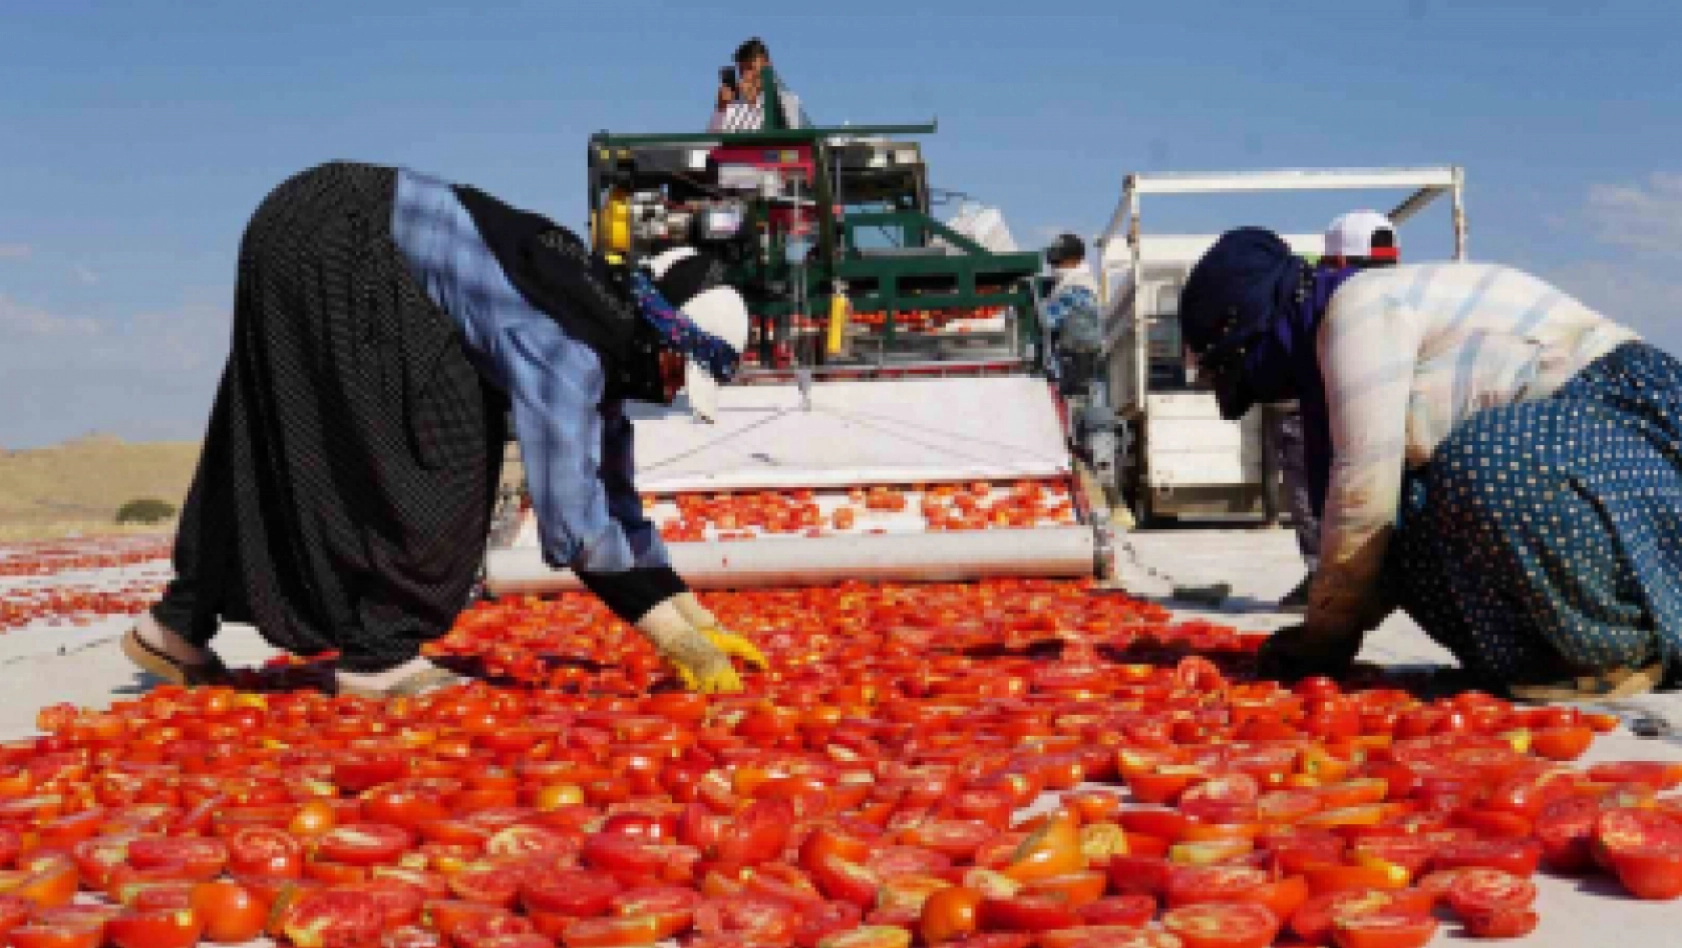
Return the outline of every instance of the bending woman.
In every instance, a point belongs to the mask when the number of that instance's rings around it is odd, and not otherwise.
[[[762,666],[765,661],[748,641],[721,630],[676,574],[633,486],[632,427],[623,410],[625,400],[669,401],[686,378],[708,391],[733,375],[748,327],[744,304],[703,257],[663,261],[660,284],[589,254],[577,237],[539,215],[518,211],[477,190],[392,168],[335,162],[298,174],[273,191],[253,215],[241,244],[231,352],[175,542],[175,580],[123,641],[124,652],[144,669],[178,684],[217,681],[226,670],[209,646],[223,621],[250,621],[272,645],[300,656],[337,650],[339,691],[375,697],[422,693],[456,680],[420,655],[422,645],[445,634],[467,602],[486,545],[510,405],[547,562],[572,569],[617,615],[638,627],[693,689],[740,690],[730,653]]]
[[[1315,270],[1294,257],[1281,239],[1264,229],[1242,229],[1224,235],[1192,272],[1181,298],[1184,333],[1202,373],[1213,379],[1226,417],[1237,418],[1253,403],[1301,398],[1311,489],[1323,500],[1322,559],[1304,625],[1278,632],[1262,650],[1263,669],[1288,677],[1346,670],[1366,634],[1400,606],[1483,687],[1533,701],[1623,697],[1656,687],[1682,656],[1682,364],[1544,281],[1507,267],[1458,263],[1404,266],[1380,271]]]

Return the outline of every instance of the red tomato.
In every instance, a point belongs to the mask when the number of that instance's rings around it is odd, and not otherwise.
[[[105,926],[105,938],[116,948],[191,948],[199,942],[204,926],[197,914],[189,908],[127,913],[112,919]],[[299,941],[300,948],[309,948]]]
[[[100,926],[27,923],[11,930],[7,944],[11,948],[100,948],[105,940],[105,931]]]
[[[225,844],[215,839],[187,837],[141,837],[131,841],[126,848],[129,864],[141,870],[168,866],[181,867],[190,877],[207,880],[218,875],[229,862],[229,850]]]
[[[1542,848],[1544,861],[1554,870],[1562,872],[1575,872],[1587,869],[1594,863],[1590,846],[1601,809],[1600,801],[1584,796],[1568,796],[1548,803],[1542,809],[1535,822],[1536,837]]]
[[[227,840],[230,871],[236,875],[269,876],[295,878],[301,877],[303,865],[303,849],[299,842],[283,830],[265,827],[246,827],[235,831]]]
[[[215,881],[198,884],[192,891],[189,904],[194,912],[204,923],[203,937],[210,942],[221,944],[238,944],[252,940],[263,932],[270,906],[244,885],[229,881]]]
[[[398,826],[378,823],[359,823],[332,829],[317,841],[317,852],[322,859],[353,866],[368,866],[393,863],[414,845],[414,838],[410,832]]]
[[[1667,901],[1682,897],[1682,848],[1660,844],[1619,848],[1610,853],[1610,861],[1620,881],[1630,893],[1641,899]]]
[[[1428,914],[1378,913],[1342,916],[1335,919],[1333,925],[1333,939],[1338,948],[1423,948],[1436,933],[1437,921]]]
[[[1468,934],[1476,938],[1503,939],[1528,937],[1536,929],[1539,919],[1536,912],[1528,908],[1505,907],[1462,914],[1461,918]]]
[[[1527,877],[1534,874],[1541,857],[1541,845],[1532,840],[1504,839],[1480,839],[1445,843],[1433,857],[1433,865],[1439,869],[1470,867],[1483,867],[1503,870],[1515,875]]]
[[[977,912],[982,927],[995,930],[1037,932],[1072,927],[1079,924],[1079,917],[1063,898],[1053,895],[1020,895],[1009,897],[983,899]]]
[[[519,899],[528,911],[554,913],[573,917],[586,918],[605,914],[621,891],[620,885],[609,874],[580,870],[550,870],[527,875],[519,887]]]
[[[1078,913],[1083,924],[1089,926],[1108,926],[1141,927],[1155,917],[1157,906],[1156,899],[1149,895],[1141,894],[1130,894],[1105,897],[1082,907]]]
[[[1527,908],[1534,902],[1537,892],[1535,885],[1527,879],[1494,869],[1470,868],[1456,877],[1449,886],[1446,897],[1453,910],[1461,916],[1499,908]]]
[[[377,942],[384,922],[376,901],[369,893],[321,889],[303,892],[285,908],[280,924],[286,936],[297,948],[355,948]]]
[[[799,909],[784,903],[756,898],[735,898],[709,901],[695,909],[694,922],[697,931],[707,936],[732,936],[746,942],[785,942],[791,940],[799,924]]]
[[[1198,904],[1174,909],[1163,916],[1162,923],[1167,931],[1181,939],[1186,948],[1262,948],[1272,942],[1279,931],[1280,923],[1266,907],[1253,904]]]
[[[1182,942],[1168,932],[1124,926],[1098,926],[1041,933],[1034,943],[1041,948],[1181,948]],[[970,948],[978,942],[972,940],[962,943],[966,948]]]
[[[960,886],[952,886],[932,893],[922,905],[918,927],[918,931],[926,945],[936,945],[957,940],[978,931],[983,898],[980,893]]]

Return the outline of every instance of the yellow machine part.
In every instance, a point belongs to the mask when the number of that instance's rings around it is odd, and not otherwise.
[[[631,248],[630,194],[620,188],[610,192],[602,208],[591,217],[592,242],[598,251],[606,253],[627,253]]]
[[[846,329],[850,318],[851,310],[850,303],[846,296],[838,293],[832,296],[827,332],[827,350],[829,355],[838,355],[843,351]]]

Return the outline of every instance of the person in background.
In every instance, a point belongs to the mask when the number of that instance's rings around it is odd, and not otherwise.
[[[649,274],[597,258],[572,232],[475,189],[400,169],[336,161],[298,174],[271,192],[250,220],[242,240],[229,356],[175,541],[175,580],[120,644],[137,666],[173,683],[198,684],[226,680],[226,669],[209,645],[223,622],[250,622],[270,644],[300,657],[336,652],[338,692],[374,698],[426,693],[460,680],[422,655],[422,646],[446,633],[468,601],[487,543],[510,406],[547,563],[572,569],[586,586],[652,643],[686,685],[703,693],[741,690],[732,655],[763,668],[764,659],[748,640],[722,629],[675,572],[634,486],[633,435],[625,401],[669,402],[687,380],[710,392],[734,373],[747,330],[746,307],[733,289],[708,283],[711,264],[699,257],[657,259]]]
[[[1225,415],[1238,418],[1253,403],[1300,399],[1307,432],[1307,469],[1325,482],[1321,554],[1304,623],[1271,635],[1257,656],[1261,674],[1284,679],[1347,672],[1367,633],[1398,607],[1458,659],[1468,683],[1518,700],[1615,700],[1671,683],[1682,659],[1682,363],[1548,283],[1515,269],[1489,264],[1449,263],[1375,269],[1309,267],[1273,232],[1247,227],[1224,235],[1193,269],[1182,296],[1181,317],[1188,344],[1214,382]]]
[[[1041,304],[1041,322],[1058,367],[1065,397],[1085,398],[1090,383],[1096,374],[1098,354],[1102,344],[1102,331],[1097,282],[1086,262],[1084,242],[1077,235],[1065,233],[1059,236],[1045,251],[1045,257],[1053,272],[1053,282]]]
[[[715,97],[715,107],[708,128],[709,132],[741,132],[761,130],[765,127],[763,78],[765,67],[772,65],[769,51],[764,41],[756,37],[743,42],[734,53],[734,73],[723,76]],[[778,77],[777,87],[783,114],[790,128],[810,127],[812,123],[806,115],[799,100]]]
[[[1277,604],[1278,612],[1299,614],[1305,612],[1319,557],[1320,521],[1318,512],[1323,499],[1312,492],[1304,463],[1303,419],[1299,406],[1294,402],[1264,407],[1277,463],[1283,477],[1283,484],[1299,548],[1307,570],[1303,579]],[[1324,252],[1319,265],[1334,270],[1349,268],[1364,269],[1397,265],[1400,257],[1394,224],[1384,215],[1366,209],[1339,216],[1326,230]]]

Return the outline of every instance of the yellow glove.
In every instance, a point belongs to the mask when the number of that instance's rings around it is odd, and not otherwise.
[[[686,688],[704,694],[742,692],[741,681],[725,652],[706,635],[692,626],[669,598],[657,606],[636,623],[636,627],[672,667]]]
[[[692,593],[686,592],[673,597],[674,605],[692,627],[701,631],[713,645],[729,656],[739,658],[757,670],[767,670],[769,662],[760,650],[746,637],[723,628],[713,613],[706,609]]]

